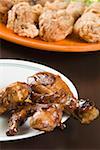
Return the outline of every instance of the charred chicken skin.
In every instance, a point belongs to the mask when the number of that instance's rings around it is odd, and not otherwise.
[[[30,119],[30,125],[31,127],[39,130],[48,131],[52,131],[57,126],[61,126],[61,121],[63,112],[67,113],[69,115],[74,117],[84,124],[88,124],[92,121],[97,118],[99,114],[99,110],[94,106],[94,104],[87,100],[79,100],[75,98],[67,85],[62,79],[59,75],[55,75],[51,73],[45,72],[41,72],[37,73],[32,76],[28,77],[27,81],[27,85],[26,83],[18,82],[12,84],[6,88],[1,90],[0,93],[0,114],[10,111],[11,116],[9,119],[8,129],[6,133],[8,136],[15,135],[18,133],[19,129],[20,126],[26,121],[28,117],[32,117]]]

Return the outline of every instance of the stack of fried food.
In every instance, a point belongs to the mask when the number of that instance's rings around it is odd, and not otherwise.
[[[87,7],[82,1],[74,2],[70,2],[70,0],[0,0],[0,14],[2,22],[4,22],[8,28],[12,30],[20,36],[26,36],[24,37],[34,38],[38,36],[40,36],[41,39],[45,41],[59,41],[64,39],[69,35],[73,33],[77,35],[83,39],[88,42],[100,42],[100,2],[96,2]]]
[[[50,131],[54,130],[54,128],[58,126],[62,128],[63,128],[62,120],[63,114],[64,113],[77,119],[83,124],[88,124],[99,116],[99,110],[95,107],[93,103],[88,100],[82,100],[84,99],[79,100],[75,98],[67,85],[61,78],[59,75],[55,75],[51,73],[47,72],[39,72],[27,78],[27,83],[19,82],[12,83],[12,84],[0,90],[0,115],[5,114],[3,113],[8,113],[9,117],[8,127],[7,132],[6,131],[7,136],[11,136],[15,135],[20,131],[19,127],[24,124],[26,120],[30,117],[30,127],[36,129],[46,131]]]

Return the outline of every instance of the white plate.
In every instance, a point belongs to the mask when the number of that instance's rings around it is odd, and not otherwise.
[[[78,95],[76,89],[70,80],[66,77],[57,71],[46,66],[39,64],[26,61],[17,60],[7,59],[1,59],[0,62],[0,88],[2,88],[10,84],[11,83],[18,81],[21,81],[26,82],[27,77],[32,75],[38,72],[44,71],[51,72],[51,73],[60,75],[62,79],[66,82],[72,92],[74,96],[74,97],[78,98]],[[15,140],[26,138],[38,135],[44,133],[44,132],[36,130],[31,129],[29,126],[28,121],[21,127],[20,132],[18,135],[12,136],[6,136],[6,131],[8,123],[7,124],[8,118],[5,116],[0,116],[0,141],[4,141]],[[62,122],[66,121],[68,118],[68,116],[64,116]]]

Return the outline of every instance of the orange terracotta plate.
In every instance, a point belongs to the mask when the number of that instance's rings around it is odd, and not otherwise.
[[[1,38],[14,43],[29,47],[38,49],[43,50],[50,51],[67,52],[82,52],[95,51],[100,50],[100,43],[88,43],[78,38],[73,35],[68,37],[64,40],[57,42],[47,42],[43,41],[38,37],[34,39],[23,37],[21,37],[11,31],[12,30],[7,29],[5,25],[1,23],[0,24],[0,36]]]

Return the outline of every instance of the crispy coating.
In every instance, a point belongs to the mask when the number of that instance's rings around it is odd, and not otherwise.
[[[8,17],[7,19],[8,14],[7,16],[7,14],[9,10],[10,10],[12,6],[18,3],[23,2],[28,2],[29,4],[33,4],[33,0],[0,0],[0,22],[1,22],[6,24],[7,22]]]
[[[76,19],[83,13],[85,6],[82,2],[72,3],[68,5],[68,1],[55,1],[52,3],[48,2],[45,4],[43,13],[40,15],[39,22],[39,26],[40,30],[39,34],[41,38],[42,39],[46,41],[57,41],[65,39],[66,37],[67,36],[72,33],[73,27],[73,25]]]
[[[100,2],[95,2],[93,3],[88,7],[85,9],[84,13],[89,12],[100,13]]]
[[[73,15],[73,17],[76,21],[83,13],[85,9],[85,4],[83,2],[79,1],[80,2],[71,2],[68,6],[66,10],[68,14],[69,13],[72,17]]]
[[[0,0],[0,22],[5,23],[6,25],[7,19],[7,14],[8,10],[12,7],[13,4],[11,0]]]
[[[55,0],[33,0],[34,4],[41,4],[43,7],[47,1],[52,2]]]
[[[12,7],[13,3],[12,4],[11,0],[0,0],[0,12],[3,13],[7,13],[8,10]]]
[[[90,6],[90,7],[86,9],[84,14],[77,20],[74,26],[74,32],[78,35],[83,39],[88,42],[100,42],[100,1],[99,3],[95,3]]]
[[[57,10],[55,11],[62,9],[66,9],[69,3],[69,1],[61,0],[55,0],[55,1],[51,3],[48,1],[45,3],[44,7],[44,11],[49,10]]]
[[[53,11],[49,10],[47,11],[46,11],[43,13],[42,14],[39,19],[39,26],[40,30],[39,34],[41,38],[42,39],[46,41],[57,41],[65,39],[67,35],[68,35],[72,32],[74,20],[72,16],[68,14],[67,14],[66,10]]]
[[[11,0],[13,3],[13,5],[17,4],[21,2],[28,2],[29,4],[33,4],[33,0]]]
[[[7,13],[5,13],[5,14],[0,12],[0,23],[2,23],[6,24],[7,22]]]
[[[38,20],[38,18],[42,10],[42,9],[41,5],[30,6],[28,3],[22,2],[21,3],[14,5],[10,11],[8,13],[8,17],[7,28],[11,29],[12,30],[16,33],[20,35],[20,36],[24,36],[33,38],[37,36],[39,32],[35,24]]]

